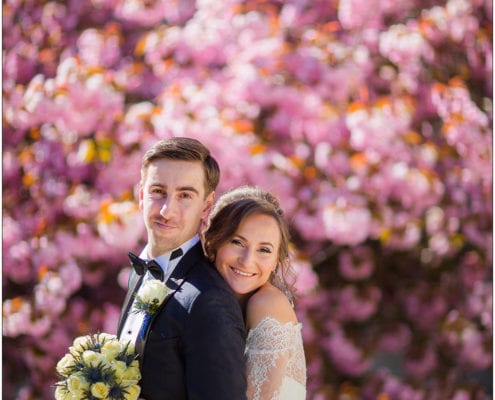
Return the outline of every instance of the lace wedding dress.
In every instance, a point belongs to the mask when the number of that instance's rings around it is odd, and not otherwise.
[[[287,323],[282,323],[270,317],[265,317],[259,324],[249,331],[246,343],[247,369],[248,388],[247,395],[248,400],[304,400],[306,396],[306,372],[305,359],[301,331],[301,324]]]

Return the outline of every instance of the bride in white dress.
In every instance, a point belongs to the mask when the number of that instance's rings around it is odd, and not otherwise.
[[[306,396],[306,366],[300,325],[293,308],[292,297],[285,280],[289,267],[289,238],[288,223],[276,198],[269,193],[257,187],[244,186],[229,191],[219,198],[211,213],[209,226],[204,234],[204,247],[207,255],[236,294],[243,309],[248,333],[246,342],[247,392],[247,400],[304,400]]]

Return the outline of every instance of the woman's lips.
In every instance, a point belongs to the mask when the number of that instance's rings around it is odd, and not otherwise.
[[[240,270],[233,267],[231,267],[231,270],[236,274],[245,277],[252,277],[256,275],[257,274],[252,273],[248,273]]]

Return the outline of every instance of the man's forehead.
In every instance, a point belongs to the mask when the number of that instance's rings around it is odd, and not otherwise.
[[[181,161],[175,160],[161,159],[159,160],[155,160],[149,164],[145,170],[143,170],[142,179],[148,185],[157,185],[166,186],[183,187],[184,189],[191,188],[191,190],[201,191],[204,186],[205,180],[205,173],[201,163],[196,161]]]
[[[157,159],[150,162],[147,166],[143,168],[143,173],[147,174],[151,171],[156,174],[166,176],[170,176],[177,175],[184,176],[186,175],[193,176],[195,175],[203,177],[204,175],[204,169],[202,165],[199,161],[187,161],[183,160],[163,159]]]

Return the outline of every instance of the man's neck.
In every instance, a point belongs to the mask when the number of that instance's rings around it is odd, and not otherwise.
[[[145,247],[141,253],[141,258],[154,259],[163,256],[181,247],[183,254],[184,254],[199,242],[199,236],[195,234],[192,238],[178,246],[168,250],[169,251],[159,251],[160,254],[153,255],[149,242]]]

